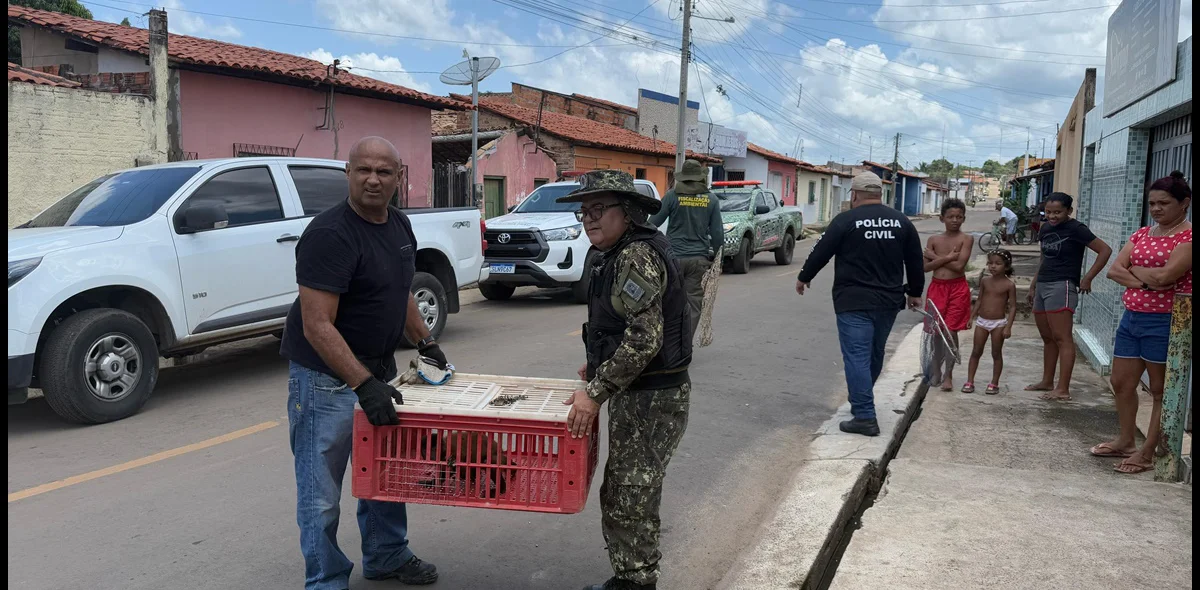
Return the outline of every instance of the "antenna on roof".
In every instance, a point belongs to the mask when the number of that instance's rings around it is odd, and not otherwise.
[[[472,89],[472,137],[471,146],[472,204],[478,207],[480,188],[476,181],[477,175],[478,127],[478,83],[500,67],[500,59],[493,57],[470,57],[468,51],[464,48],[463,53],[465,60],[445,70],[440,76],[440,82],[449,85],[470,85]]]

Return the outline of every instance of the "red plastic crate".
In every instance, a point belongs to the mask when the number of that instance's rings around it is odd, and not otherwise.
[[[355,409],[352,463],[352,494],[357,498],[384,501],[569,514],[583,510],[598,461],[598,419],[590,436],[578,439],[571,438],[564,422],[506,417],[457,415],[401,409],[399,426],[371,426],[361,409]]]

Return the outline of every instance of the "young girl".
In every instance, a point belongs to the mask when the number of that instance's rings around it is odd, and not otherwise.
[[[999,393],[999,380],[1003,367],[1002,348],[1005,339],[1011,337],[1016,310],[1016,285],[1010,278],[1013,273],[1011,252],[1001,249],[990,251],[987,258],[987,269],[989,276],[983,278],[980,285],[980,295],[972,310],[975,321],[973,349],[969,363],[967,380],[960,391],[964,393],[974,393],[974,379],[989,336],[992,342],[992,353],[993,365],[992,378],[984,393],[991,395]]]

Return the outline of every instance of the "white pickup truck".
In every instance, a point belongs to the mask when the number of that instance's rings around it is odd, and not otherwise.
[[[170,163],[121,171],[92,180],[8,234],[8,340],[9,404],[25,402],[29,387],[41,388],[52,410],[68,421],[94,424],[134,415],[148,399],[156,383],[159,357],[183,357],[217,344],[282,332],[284,319],[297,294],[294,247],[313,215],[346,198],[348,192],[344,161],[297,158],[238,158]],[[478,209],[407,209],[418,242],[417,271],[413,287],[423,318],[436,336],[446,324],[447,314],[459,311],[458,289],[488,276],[483,262],[482,221]]]
[[[546,184],[537,188],[506,215],[487,220],[486,236],[486,264],[491,274],[480,282],[479,289],[484,297],[491,300],[507,300],[518,286],[535,286],[545,288],[571,287],[576,302],[587,303],[590,273],[585,273],[595,253],[581,223],[574,217],[579,203],[555,203],[556,199],[579,188],[578,182],[567,181]],[[661,196],[653,182],[635,179],[635,188],[642,194],[661,200]]]

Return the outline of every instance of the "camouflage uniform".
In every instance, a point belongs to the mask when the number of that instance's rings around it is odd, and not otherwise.
[[[587,394],[599,404],[609,399],[609,455],[600,494],[603,531],[615,577],[640,584],[655,584],[658,576],[660,519],[659,514],[665,470],[686,429],[691,382],[673,388],[653,390],[627,390],[659,350],[663,341],[663,295],[666,290],[667,269],[655,249],[641,242],[634,242],[617,252],[617,278],[612,293],[612,304],[628,323],[622,341],[614,356],[598,367],[595,378],[587,385]]]

